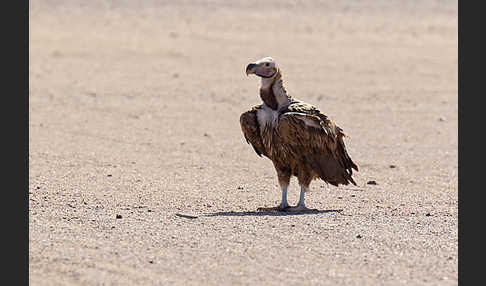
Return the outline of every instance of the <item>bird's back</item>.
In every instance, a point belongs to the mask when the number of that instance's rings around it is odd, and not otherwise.
[[[345,136],[342,129],[316,107],[303,101],[295,100],[285,109],[280,113],[279,117],[278,132],[280,144],[287,146],[280,149],[286,150],[290,150],[292,154],[285,154],[289,161],[295,160],[300,168],[305,169],[310,168],[321,179],[334,185],[342,184],[355,183],[351,176],[352,174],[352,169],[358,170],[357,165],[352,161],[347,152],[343,139]]]

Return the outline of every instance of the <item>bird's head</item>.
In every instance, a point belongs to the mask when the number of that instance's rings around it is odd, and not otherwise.
[[[262,78],[271,78],[275,75],[277,74],[278,69],[276,65],[276,62],[270,57],[266,57],[249,64],[248,64],[246,68],[246,72],[247,76],[251,74],[254,74]]]

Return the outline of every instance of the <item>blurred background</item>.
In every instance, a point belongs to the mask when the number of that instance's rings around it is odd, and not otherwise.
[[[316,104],[354,137],[368,136],[365,141],[371,146],[389,146],[398,142],[415,146],[421,139],[430,144],[440,141],[451,142],[456,134],[454,125],[438,138],[427,136],[438,120],[450,119],[449,124],[455,124],[457,107],[457,1],[291,1],[29,1],[29,65],[30,117],[31,127],[54,124],[73,132],[104,136],[111,139],[137,142],[143,133],[149,143],[155,143],[155,138],[139,127],[163,129],[166,135],[184,136],[186,141],[196,140],[193,135],[211,131],[219,139],[215,143],[241,146],[238,115],[250,106],[260,102],[257,91],[259,82],[255,77],[246,78],[243,71],[247,63],[265,56],[273,57],[282,69],[287,89],[292,96]],[[48,148],[57,148],[57,144],[69,144],[49,131]],[[172,138],[162,138],[172,145]],[[70,136],[77,143],[80,138]]]
[[[379,231],[385,241],[401,241],[395,234],[417,235],[415,222],[395,221],[396,216],[420,212],[441,213],[441,220],[427,226],[444,235],[403,242],[405,256],[395,261],[393,247],[385,243],[372,246],[368,257],[382,253],[368,268],[349,259],[342,264],[327,261],[326,273],[307,265],[307,274],[323,275],[342,285],[344,280],[330,274],[355,272],[392,282],[430,277],[456,277],[457,175],[457,84],[458,77],[457,1],[448,0],[304,1],[223,1],[29,1],[29,109],[30,263],[31,281],[54,281],[59,273],[83,281],[130,279],[134,284],[159,273],[175,273],[179,282],[203,276],[212,281],[208,264],[191,260],[202,258],[215,263],[222,258],[211,255],[223,246],[238,249],[253,244],[229,245],[225,237],[213,245],[198,244],[204,251],[195,256],[174,246],[186,237],[208,238],[218,233],[236,233],[249,222],[237,221],[228,229],[222,226],[233,223],[232,218],[210,220],[194,229],[177,226],[172,218],[151,217],[137,211],[136,206],[148,206],[157,215],[177,212],[198,213],[253,210],[264,205],[273,205],[280,199],[272,161],[259,158],[244,140],[239,125],[240,114],[259,102],[259,79],[244,75],[248,62],[267,56],[273,57],[281,68],[287,91],[294,97],[315,105],[345,130],[349,154],[361,169],[355,176],[363,197],[349,197],[357,191],[351,187],[334,188],[317,181],[312,187],[318,191],[305,197],[310,207],[343,209],[352,214],[365,213],[389,219]],[[262,244],[255,249],[256,269],[249,265],[243,267],[244,276],[231,276],[247,254],[232,254],[219,265],[231,280],[217,280],[223,284],[236,281],[278,283],[300,278],[298,273],[278,274],[283,262]],[[177,261],[163,269],[140,267],[153,255],[170,260],[174,252],[185,261],[193,261],[191,271]],[[346,226],[353,238],[362,225],[376,225],[364,217]],[[327,253],[340,250],[362,253],[358,245],[336,243]],[[116,214],[122,215],[125,226],[112,225]],[[295,269],[306,263],[298,259],[285,265]],[[296,200],[298,192],[290,191],[289,201]],[[380,208],[360,201],[380,202]],[[365,183],[371,179],[379,184],[371,187]],[[282,237],[273,237],[274,244],[282,243]],[[132,241],[145,241],[133,246]],[[312,249],[314,240],[306,245]]]

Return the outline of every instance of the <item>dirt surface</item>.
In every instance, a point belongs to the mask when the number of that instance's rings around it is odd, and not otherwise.
[[[29,272],[32,285],[458,285],[458,204],[457,1],[304,1],[154,1],[29,1],[29,201]],[[282,69],[287,91],[294,97],[316,105],[348,133],[347,149],[361,170],[354,176],[359,186],[336,187],[314,180],[305,202],[320,212],[311,214],[259,213],[256,208],[278,205],[281,196],[271,161],[257,156],[243,138],[239,124],[239,114],[258,102],[259,79],[244,76],[247,63],[271,55]],[[289,188],[289,203],[295,204],[299,194],[295,178]]]

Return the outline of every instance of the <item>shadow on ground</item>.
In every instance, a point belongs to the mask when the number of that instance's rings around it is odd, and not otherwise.
[[[281,216],[304,215],[312,214],[333,213],[340,213],[344,210],[341,209],[337,210],[320,210],[314,209],[316,210],[311,210],[295,212],[277,211],[248,211],[236,212],[232,211],[226,212],[217,212],[205,215],[203,215],[207,217],[222,216]]]

